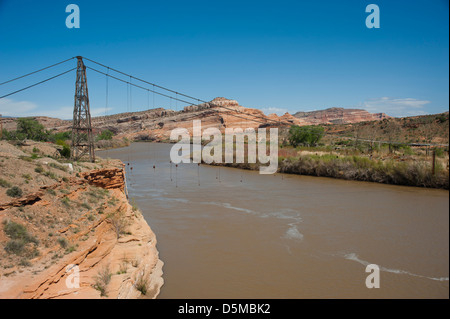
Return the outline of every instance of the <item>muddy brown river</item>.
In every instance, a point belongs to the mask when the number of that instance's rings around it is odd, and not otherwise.
[[[427,189],[283,174],[261,175],[257,172],[195,164],[170,164],[169,152],[172,144],[134,143],[130,147],[99,152],[98,156],[122,159],[127,165],[127,181],[130,200],[137,204],[157,237],[160,257],[164,262],[164,283],[159,298],[449,298],[449,191]],[[366,277],[373,274],[365,271],[368,264],[376,264],[379,268],[379,288],[366,288]]]

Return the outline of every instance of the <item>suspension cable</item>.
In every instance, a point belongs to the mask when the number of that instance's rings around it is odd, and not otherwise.
[[[236,114],[229,114],[229,115],[249,121],[251,121],[263,124],[267,124],[267,121],[271,121],[279,124],[281,121],[274,120],[267,117],[263,117],[252,114],[245,113],[225,106],[215,104],[210,102],[206,102],[199,99],[191,98],[204,103],[208,103],[216,107],[225,109],[239,113],[245,115],[246,117],[239,116]],[[136,84],[105,73],[92,67],[86,66],[86,68],[96,72],[107,76],[119,81],[133,86],[159,95],[165,97],[188,104],[192,104],[192,102],[176,97],[171,96]],[[264,122],[249,118],[247,117],[251,117],[259,119],[266,120]],[[186,95],[170,90],[170,91],[186,97]],[[292,123],[288,122],[283,122],[283,124],[292,125]],[[220,113],[218,110],[210,109],[214,112]],[[127,76],[139,80],[138,79],[127,74]],[[157,85],[153,86],[162,88]],[[114,70],[113,68],[109,68],[110,70]],[[119,73],[126,74],[124,73],[119,71]],[[84,58],[88,61],[90,59]]]
[[[18,77],[4,82],[0,83],[0,85],[3,85],[14,81],[28,76],[42,71],[53,67],[66,62],[75,58],[76,57],[73,57],[68,59],[57,63],[46,67],[32,72]]]
[[[268,120],[269,121],[279,124],[282,122],[280,120],[276,120],[266,117],[264,117],[252,114],[247,114],[222,105],[220,105],[197,98],[187,95],[156,84],[149,82],[126,73],[105,65],[85,57],[83,57],[84,59],[106,68],[108,68],[113,71],[128,77],[139,81],[153,86],[154,89],[156,87],[161,89],[172,93],[177,95],[176,98],[159,92],[151,91],[160,95],[182,102],[189,104],[194,104],[193,102],[189,102],[178,98],[178,95],[198,102],[198,104],[203,103],[207,103],[215,107],[219,107],[231,111],[233,111],[244,114],[248,116],[265,120],[262,124],[267,124]],[[282,123],[291,126],[293,123],[288,122],[284,122]],[[91,69],[100,73],[103,72],[90,68]],[[116,79],[125,82],[126,81],[113,77]],[[137,86],[146,90],[150,90],[149,89]]]
[[[72,71],[78,68],[76,68],[76,67],[69,70],[52,77],[31,85],[21,89],[7,94],[2,96],[0,96],[0,99],[10,96],[17,93],[21,92],[30,88],[46,82],[56,78]]]

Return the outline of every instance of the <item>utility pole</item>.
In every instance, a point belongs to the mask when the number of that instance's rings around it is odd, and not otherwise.
[[[2,116],[0,113],[0,140],[2,140],[3,128]]]
[[[89,154],[89,158],[90,162],[95,162],[94,144],[91,120],[86,71],[86,67],[84,64],[81,56],[77,56],[77,67],[76,84],[73,119],[72,131],[71,160],[80,160],[84,155]]]

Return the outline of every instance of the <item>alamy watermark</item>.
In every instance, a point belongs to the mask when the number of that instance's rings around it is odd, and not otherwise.
[[[366,25],[366,27],[370,29],[375,28],[380,28],[380,10],[377,4],[370,4],[366,6],[366,13],[370,13],[367,17],[365,21]]]
[[[79,265],[69,264],[66,268],[66,274],[68,274],[68,275],[65,282],[67,288],[71,289],[75,289],[80,288],[80,276]]]
[[[217,127],[209,127],[202,131],[201,120],[194,120],[192,128],[192,137],[190,131],[186,128],[177,128],[171,131],[170,139],[173,141],[179,141],[171,148],[170,155],[171,161],[176,164],[181,163],[205,163],[209,164],[214,163],[257,163],[257,159],[260,164],[260,174],[275,174],[278,168],[278,128],[269,128],[269,136],[266,128],[259,128],[256,130],[252,128],[225,128],[225,138]],[[202,147],[202,141],[209,141],[207,144]],[[244,150],[247,145],[247,152]]]
[[[67,17],[65,23],[67,28],[71,29],[72,28],[80,28],[80,10],[78,5],[74,4],[68,4],[66,8],[66,13],[70,13]]]
[[[65,9],[66,13],[70,13],[66,18],[65,24],[67,28],[71,29],[74,28],[80,28],[80,9],[78,5],[74,4],[68,4]],[[371,29],[376,27],[376,29],[380,28],[380,10],[378,5],[374,4],[370,4],[366,6],[365,11],[366,13],[370,13],[366,18],[365,23],[367,28]]]
[[[370,273],[366,278],[365,285],[366,283],[366,287],[370,289],[375,288],[380,288],[380,270],[378,265],[374,264],[370,264],[366,266],[366,268],[365,272]]]

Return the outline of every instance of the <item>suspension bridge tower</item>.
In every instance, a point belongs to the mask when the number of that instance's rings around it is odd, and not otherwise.
[[[91,121],[90,108],[86,72],[86,67],[81,56],[77,56],[76,90],[75,91],[72,133],[71,158],[73,160],[78,160],[88,154],[90,162],[95,162],[94,143]]]

